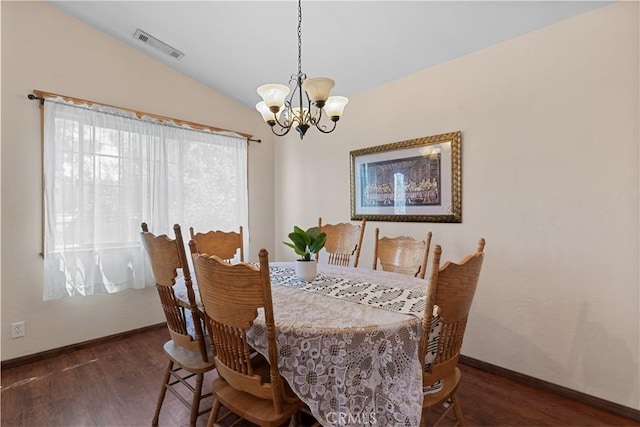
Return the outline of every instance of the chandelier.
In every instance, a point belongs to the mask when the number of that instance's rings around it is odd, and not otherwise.
[[[345,107],[348,102],[348,98],[341,96],[329,96],[335,83],[332,79],[324,77],[309,78],[302,72],[301,37],[302,13],[301,0],[298,0],[298,25],[297,29],[298,45],[298,73],[292,75],[289,81],[289,86],[281,84],[267,84],[259,87],[256,92],[264,99],[255,106],[276,136],[284,136],[294,127],[302,139],[309,128],[314,125],[321,133],[329,133],[335,130],[338,121],[343,113]],[[329,128],[320,122],[323,116],[323,112],[334,124]]]

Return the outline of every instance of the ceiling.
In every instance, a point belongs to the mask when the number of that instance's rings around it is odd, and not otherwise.
[[[586,1],[350,1],[304,0],[302,4],[302,70],[310,77],[328,76],[336,80],[333,95],[350,96],[371,88],[602,6],[612,2]],[[293,1],[237,1],[48,1],[52,5],[219,92],[252,108],[260,99],[254,89],[265,83],[286,83],[297,70],[297,3]],[[184,57],[178,60],[157,51],[132,36],[138,28],[183,53]]]

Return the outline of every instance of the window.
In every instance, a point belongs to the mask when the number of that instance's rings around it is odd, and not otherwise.
[[[141,222],[147,222],[151,232],[173,236],[172,224],[180,224],[186,237],[190,226],[198,230],[235,230],[241,224],[248,232],[247,191],[247,145],[234,137],[163,124],[155,120],[138,119],[134,114],[108,107],[77,105],[56,99],[44,101],[45,243],[45,274],[44,298],[49,299],[98,293],[111,293],[133,288],[140,288],[153,284],[153,276],[139,238]]]

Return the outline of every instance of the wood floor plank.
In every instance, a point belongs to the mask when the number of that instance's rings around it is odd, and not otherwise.
[[[468,366],[461,364],[462,378],[458,393],[464,415],[469,425],[490,426],[639,426],[639,423],[612,413],[588,406],[524,384]]]
[[[81,349],[35,362],[2,370],[1,409],[1,425],[5,427],[68,426],[84,426],[133,427],[150,425],[167,361],[161,347],[168,338],[167,329],[152,329],[118,340]],[[461,364],[462,378],[458,394],[468,426],[635,426],[640,425],[632,420],[561,397],[512,380]],[[160,416],[160,426],[188,426],[189,409],[168,392]],[[211,383],[216,374],[212,372],[205,375],[204,392],[209,391]],[[206,426],[207,414],[197,419],[197,426]],[[222,424],[228,426],[235,419],[231,417]],[[213,401],[210,397],[203,403],[210,406]]]

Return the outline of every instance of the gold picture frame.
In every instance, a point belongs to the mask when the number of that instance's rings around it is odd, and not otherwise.
[[[461,154],[461,131],[442,134],[430,136],[351,151],[350,156],[351,198],[351,220],[410,222],[435,222],[462,223]]]

